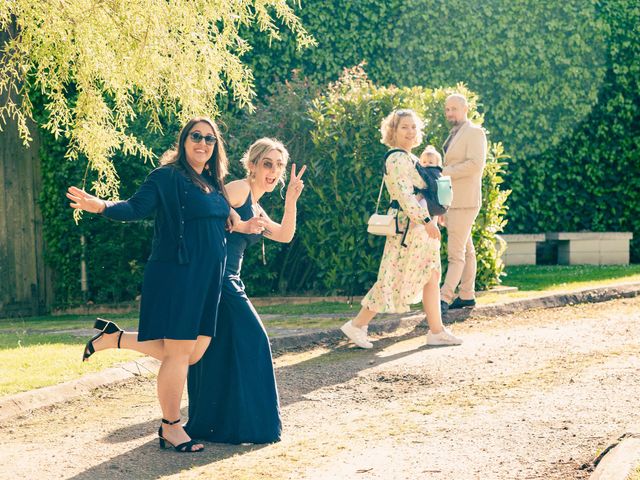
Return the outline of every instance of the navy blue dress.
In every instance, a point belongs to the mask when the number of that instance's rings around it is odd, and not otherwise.
[[[124,202],[108,202],[104,215],[115,220],[136,220],[156,213],[155,232],[151,256],[145,267],[142,289],[138,341],[161,339],[194,340],[200,335],[214,336],[226,257],[226,240],[225,223],[229,213],[229,206],[225,198],[212,186],[213,192],[205,193],[186,176],[173,167],[167,166],[154,170],[132,198]]]
[[[189,405],[189,420],[185,428],[192,438],[222,443],[272,443],[280,440],[281,426],[278,396],[269,339],[258,314],[245,293],[245,288],[240,276],[242,260],[245,249],[261,239],[261,235],[234,233],[228,234],[227,261],[218,313],[216,336],[200,361],[189,368],[188,383]],[[245,203],[235,210],[245,222],[253,216],[251,194]]]

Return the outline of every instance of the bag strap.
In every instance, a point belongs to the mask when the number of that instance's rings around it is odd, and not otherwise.
[[[384,184],[384,182],[386,175],[383,175],[383,176],[379,192],[376,205],[375,214],[378,214],[379,205],[381,198],[382,193]]]
[[[386,176],[386,161],[388,157],[394,153],[400,152],[407,153],[404,149],[395,148],[387,151],[384,156],[383,167],[383,176],[377,200],[375,213],[378,214],[379,206],[384,185],[384,181]]]
[[[383,171],[386,176],[386,161],[388,157],[395,153],[401,152],[407,154],[408,154],[408,152],[402,149],[398,148],[392,148],[386,152],[384,156],[383,167]]]

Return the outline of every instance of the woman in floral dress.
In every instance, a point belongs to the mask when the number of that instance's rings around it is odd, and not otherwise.
[[[382,142],[395,151],[388,156],[385,163],[385,184],[392,200],[397,200],[400,209],[398,214],[400,229],[408,228],[406,235],[401,234],[387,237],[376,283],[361,301],[362,308],[356,317],[340,327],[344,334],[361,348],[369,348],[373,346],[367,337],[368,325],[377,313],[403,313],[409,311],[409,306],[422,301],[428,324],[427,345],[459,345],[463,341],[444,327],[441,316],[439,286],[441,274],[440,253],[440,234],[436,219],[432,218],[426,206],[414,192],[414,187],[425,188],[425,184],[415,167],[418,160],[410,151],[422,143],[423,122],[413,110],[403,109],[394,111],[384,119],[381,126]]]

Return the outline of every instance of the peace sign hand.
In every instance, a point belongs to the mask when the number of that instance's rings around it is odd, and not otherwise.
[[[92,213],[102,213],[106,207],[106,205],[104,201],[74,186],[70,186],[66,195],[71,201],[70,206],[75,209],[83,210]]]
[[[303,166],[298,174],[296,174],[296,164],[294,163],[291,168],[290,180],[287,189],[286,195],[285,202],[289,204],[291,203],[295,204],[300,196],[302,191],[304,187],[304,182],[302,181],[302,177],[307,168],[306,165]]]

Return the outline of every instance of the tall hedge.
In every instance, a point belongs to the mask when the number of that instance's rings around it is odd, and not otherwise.
[[[281,42],[261,43],[245,59],[253,65],[260,91],[267,91],[275,78],[287,78],[292,67],[300,69],[302,74],[323,82],[336,79],[342,69],[366,60],[369,77],[378,85],[454,85],[461,80],[483,97],[479,110],[486,112],[484,125],[496,138],[500,138],[511,155],[506,183],[513,191],[510,204],[508,232],[543,232],[553,230],[633,230],[632,259],[640,262],[640,221],[638,216],[640,171],[638,167],[638,122],[639,86],[640,4],[635,0],[514,0],[487,0],[482,2],[426,0],[330,0],[302,3],[301,19],[318,41],[318,47],[298,52],[286,34]],[[624,173],[623,182],[606,175]]]
[[[599,92],[597,103],[589,115],[576,121],[570,136],[557,146],[548,149],[539,155],[521,158],[511,168],[510,184],[513,192],[510,202],[510,229],[515,232],[575,231],[579,230],[602,231],[634,231],[631,251],[632,261],[640,262],[640,61],[640,2],[602,1],[598,5],[600,15],[607,20],[606,37],[607,70]]]
[[[300,13],[302,21],[318,42],[318,47],[299,51],[287,36],[282,42],[267,43],[256,36],[257,46],[245,59],[254,67],[256,79],[262,89],[268,88],[274,77],[286,78],[291,68],[300,68],[303,74],[323,82],[336,79],[343,68],[365,61],[368,75],[376,85],[412,86],[416,85],[443,86],[464,82],[472,90],[480,93],[487,110],[485,125],[497,137],[505,140],[508,149],[519,157],[544,151],[570,135],[576,121],[586,116],[596,102],[606,72],[606,23],[592,0],[486,0],[478,3],[464,0],[363,0],[356,2],[345,0],[304,2]]]
[[[505,161],[509,162],[504,187],[514,190],[509,199],[507,232],[539,232],[565,230],[602,230],[633,231],[632,261],[640,261],[640,69],[640,4],[635,0],[569,0],[561,3],[550,0],[488,0],[484,2],[421,0],[330,0],[321,2],[303,2],[299,12],[305,25],[318,41],[318,47],[300,52],[285,32],[282,41],[268,44],[258,36],[252,41],[256,48],[244,58],[253,66],[259,93],[257,115],[225,115],[233,165],[251,141],[262,135],[278,136],[289,143],[295,161],[310,162],[309,145],[296,147],[315,126],[305,111],[315,95],[312,84],[323,85],[336,79],[344,68],[366,60],[369,76],[375,85],[396,85],[400,87],[453,85],[462,80],[483,99],[477,107],[492,138],[501,139],[511,159],[496,151],[498,170]],[[86,233],[91,299],[102,301],[133,297],[137,293],[141,266],[146,257],[150,232],[148,224],[129,225],[109,223],[106,232],[103,219],[86,217],[77,228],[72,224],[63,194],[67,184],[81,181],[85,173],[61,158],[64,148],[50,139],[43,140],[44,186],[42,198],[48,259],[57,271],[60,302],[79,299],[80,232]],[[267,242],[267,267],[260,267],[261,257],[255,252],[250,252],[245,273],[256,294],[329,288],[353,293],[372,279],[359,272],[354,280],[339,279],[344,271],[326,272],[303,248],[301,230],[294,244],[283,246]],[[141,164],[138,159],[117,158],[116,162],[122,183],[121,197],[127,197],[152,166]],[[278,217],[282,203],[275,193],[264,201],[269,212]],[[300,207],[300,221],[313,223],[312,201]],[[295,79],[282,87],[280,80],[291,79],[292,67],[311,80],[308,84]],[[174,140],[171,132],[166,139],[152,139],[159,145]],[[377,259],[363,255],[370,267]]]

